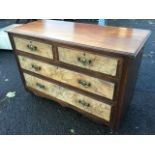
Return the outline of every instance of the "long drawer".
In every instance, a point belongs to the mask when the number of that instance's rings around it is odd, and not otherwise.
[[[98,95],[103,96],[107,98],[112,100],[114,95],[115,88],[115,84],[114,83],[103,80],[88,76],[84,74],[76,72],[66,69],[49,64],[36,60],[23,56],[18,55],[20,56],[18,56],[20,64],[23,69],[29,70],[33,72],[37,73],[50,78],[61,82],[84,90]]]
[[[50,96],[58,99],[72,105],[77,107],[100,118],[107,120],[105,121],[110,121],[111,107],[110,105],[101,102],[85,96],[76,92],[70,90],[57,85],[38,78],[25,73],[24,74],[24,75],[26,82],[27,87],[30,87]]]
[[[52,45],[46,44],[47,43],[42,43],[37,41],[26,39],[21,38],[17,37],[12,38],[14,39],[16,49],[21,51],[36,55],[48,58],[53,59],[53,56]]]
[[[112,76],[116,76],[117,72],[118,64],[118,60],[119,62],[120,58],[116,58],[108,56],[104,56],[93,54],[90,53],[84,50],[83,51],[79,50],[66,48],[60,47],[58,47],[59,61],[62,62],[76,66],[84,68],[90,70],[106,74]]]

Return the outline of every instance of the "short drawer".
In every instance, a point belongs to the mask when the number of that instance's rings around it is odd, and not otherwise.
[[[116,76],[117,72],[118,61],[120,60],[119,58],[115,58],[107,56],[102,56],[94,54],[88,53],[87,51],[83,51],[72,49],[65,48],[61,47],[58,47],[59,61],[76,66],[81,67],[86,69],[91,70],[102,73],[112,76]]]
[[[30,39],[25,39],[17,37],[13,37],[15,44],[16,50],[18,50],[29,53],[40,56],[53,59],[52,45],[46,44],[47,43],[43,43],[36,41],[34,41]]]
[[[21,67],[22,68],[42,75],[69,85],[79,88],[92,93],[95,94],[105,97],[112,100],[114,95],[115,85],[114,83],[96,78],[80,73],[63,68],[59,67],[49,64],[36,60],[26,57],[22,56],[18,56]]]
[[[56,98],[69,104],[77,107],[85,111],[94,115],[107,121],[110,121],[111,106],[105,103],[95,100],[91,98],[78,93],[65,88],[59,86],[55,84],[42,80],[38,78],[24,73],[25,81],[26,79],[26,84],[27,86],[37,90],[52,97]]]

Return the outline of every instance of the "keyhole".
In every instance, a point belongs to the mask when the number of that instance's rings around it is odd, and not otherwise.
[[[84,56],[87,56],[85,55],[87,54],[83,53]]]

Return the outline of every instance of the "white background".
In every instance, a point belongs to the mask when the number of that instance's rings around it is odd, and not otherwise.
[[[153,155],[155,154],[154,147],[155,141],[154,136],[59,136],[52,136],[48,135],[50,136],[1,136],[0,139],[0,154],[5,155],[39,155],[113,155],[111,154],[118,155]]]
[[[155,9],[154,0],[5,0],[1,0],[0,7],[0,18],[13,18],[17,19],[21,18],[40,19],[46,18],[45,19],[57,18],[56,19],[62,18],[61,19],[65,18],[78,19],[83,18],[88,19],[101,18],[105,18],[110,19],[108,18],[117,19],[127,18],[134,19],[139,18],[144,19],[148,18],[150,19],[155,17]]]

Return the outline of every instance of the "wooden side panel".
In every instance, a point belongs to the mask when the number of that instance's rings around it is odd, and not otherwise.
[[[116,76],[117,70],[118,58],[114,58],[106,56],[102,56],[91,54],[85,51],[80,51],[66,48],[58,47],[59,59],[62,62],[70,64],[84,68],[95,71],[103,73],[108,75],[115,76]]]
[[[41,56],[48,58],[54,59],[53,58],[52,45],[51,45],[44,43],[39,42],[31,40],[29,40],[17,37],[13,37],[15,44],[16,49],[22,51],[36,55]],[[35,48],[34,50],[29,47],[28,49],[28,46],[32,46],[33,49],[35,46],[36,50]]]
[[[83,95],[70,90],[59,86],[57,85],[38,78],[24,73],[25,81],[26,79],[26,84],[27,86],[35,89],[45,94],[49,95],[65,102],[75,106],[94,115],[107,121],[110,121],[111,106],[105,103],[100,102],[93,99],[89,97],[87,97]]]
[[[106,81],[92,77],[79,73],[52,65],[48,64],[32,59],[22,56],[18,56],[22,68],[48,77],[53,79],[76,87],[95,94],[106,97],[106,98],[113,99],[114,94],[114,90],[115,84],[111,82]]]
[[[124,115],[126,112],[132,100],[136,83],[137,79],[137,76],[141,62],[142,59],[143,47],[135,59],[127,58],[125,58],[123,66],[124,66],[123,71],[123,75],[122,77],[120,86],[119,91],[119,97],[117,102],[117,106],[113,106],[112,114],[113,112],[112,121],[111,119],[112,128],[113,128],[117,129],[119,126],[124,117]]]

